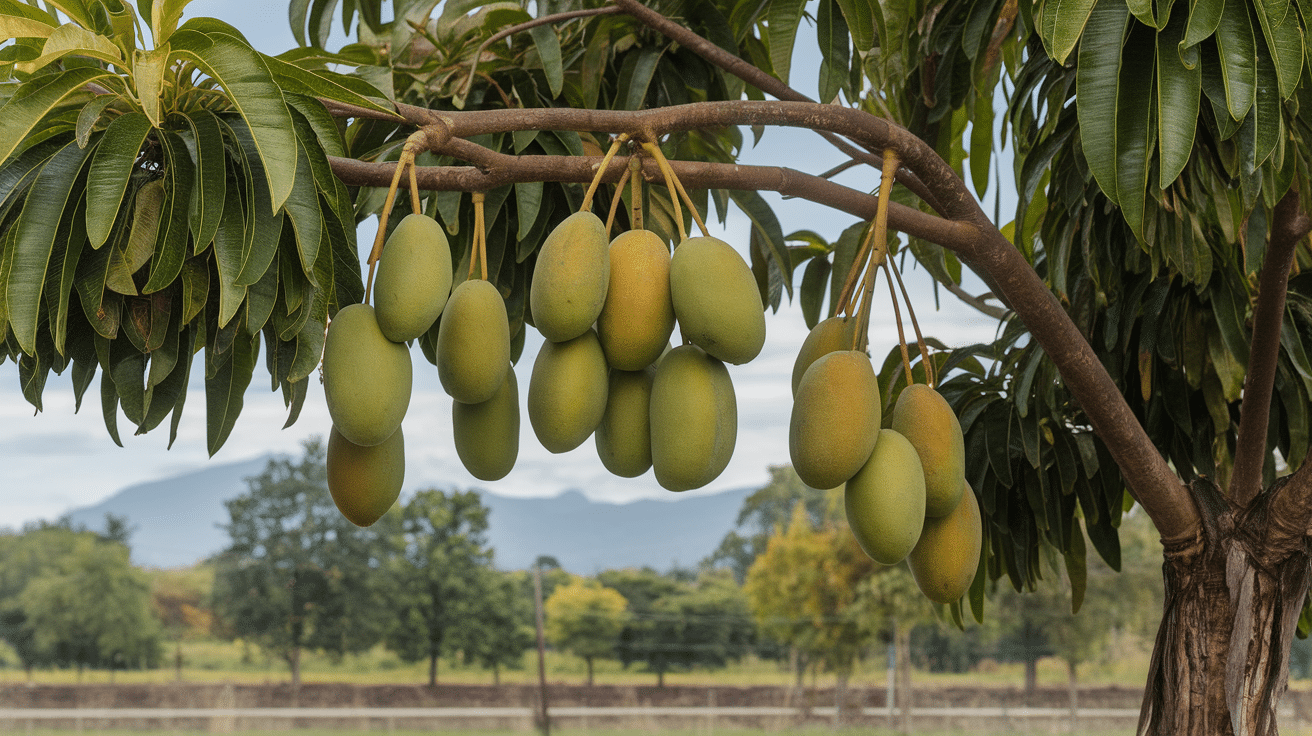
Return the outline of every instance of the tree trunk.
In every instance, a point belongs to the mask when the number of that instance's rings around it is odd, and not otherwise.
[[[1068,678],[1068,684],[1070,707],[1071,733],[1078,733],[1078,695],[1077,672],[1077,664],[1071,660],[1067,660]]]
[[[299,688],[301,682],[300,671],[300,665],[301,651],[299,647],[292,647],[289,651],[286,658],[289,665],[291,680],[291,684],[294,690]]]
[[[494,686],[499,687],[500,683],[499,670],[499,664],[495,663],[493,664]]]
[[[910,642],[910,626],[901,622],[895,622],[894,629],[897,653],[896,658],[896,695],[899,706],[899,726],[901,733],[911,733],[911,710],[914,706],[911,681]]]
[[[594,685],[593,669],[593,658],[590,656],[586,656],[585,659],[587,671],[587,679],[586,683],[589,688]]]
[[[439,653],[435,651],[430,651],[428,674],[428,683],[429,687],[436,687],[437,683],[438,663]]]
[[[657,670],[658,678],[658,687],[664,688],[664,669],[662,668]]]
[[[1034,705],[1034,697],[1037,687],[1037,656],[1031,655],[1024,661],[1024,704],[1029,705]]]
[[[1287,687],[1289,650],[1309,584],[1309,557],[1305,529],[1290,528],[1281,521],[1297,515],[1282,513],[1290,495],[1278,493],[1285,483],[1279,481],[1238,515],[1229,510],[1227,501],[1207,482],[1194,484],[1206,532],[1193,540],[1164,540],[1165,608],[1153,652],[1138,731],[1141,736],[1273,736],[1277,734],[1276,709]]]

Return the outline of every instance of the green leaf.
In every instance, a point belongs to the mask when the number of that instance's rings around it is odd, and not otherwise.
[[[817,38],[822,56],[818,88],[821,101],[828,102],[835,101],[847,80],[850,66],[850,41],[848,27],[841,12],[838,10],[836,0],[821,0],[817,12]]]
[[[730,190],[730,197],[751,220],[755,229],[769,247],[771,259],[779,269],[782,276],[782,284],[791,299],[793,294],[791,260],[780,224],[772,210],[755,190]]]
[[[993,148],[993,127],[994,113],[992,100],[989,96],[981,95],[976,102],[972,125],[969,159],[972,185],[978,198],[983,197],[987,191],[989,174]]]
[[[47,38],[60,24],[54,17],[34,6],[14,0],[0,0],[0,42],[16,38]]]
[[[1198,118],[1202,75],[1201,65],[1195,65],[1192,69],[1186,68],[1172,46],[1179,47],[1184,24],[1178,17],[1157,34],[1157,86],[1159,166],[1159,187],[1165,190],[1178,177],[1192,153]]]
[[[85,148],[88,144],[92,133],[102,114],[107,107],[117,101],[117,96],[110,94],[98,95],[79,112],[75,130],[75,139],[78,145]]]
[[[1059,64],[1063,64],[1078,42],[1083,33],[1097,0],[1047,0],[1043,7],[1040,34],[1049,56]]]
[[[132,112],[119,116],[110,124],[102,138],[92,162],[87,187],[86,218],[88,234],[92,247],[98,249],[106,242],[120,210],[131,174],[136,170],[136,160],[152,125],[144,114]]]
[[[240,184],[232,181],[225,198],[223,216],[214,238],[215,259],[219,280],[219,311],[217,325],[222,329],[234,317],[245,298],[247,287],[236,283],[236,278],[241,268],[245,236],[241,201]]]
[[[303,47],[308,45],[305,32],[307,16],[311,0],[290,0],[288,11],[289,23],[294,37],[298,45]]]
[[[207,447],[211,457],[222,447],[230,434],[243,406],[244,393],[250,382],[258,356],[260,339],[258,333],[248,338],[239,335],[213,375],[206,378],[207,428]],[[207,360],[213,361],[212,348],[206,348]]]
[[[183,387],[178,392],[177,398],[172,409],[172,418],[170,424],[170,432],[169,441],[166,449],[170,449],[176,440],[181,417],[188,393],[187,385],[190,374],[194,356],[197,331],[187,328],[180,339],[180,360],[175,368],[175,372],[180,371],[183,378]]]
[[[874,19],[876,11],[872,7],[870,0],[836,0],[841,10],[851,34],[857,53],[869,51],[874,45],[876,40]]]
[[[8,278],[6,300],[11,329],[24,353],[35,354],[42,293],[64,209],[71,203],[76,202],[75,188],[89,151],[80,148],[74,143],[69,143],[48,161],[34,182],[16,226],[13,259]]]
[[[1304,39],[1295,13],[1288,13],[1288,3],[1279,3],[1274,0],[1255,0],[1257,14],[1266,42],[1266,47],[1278,78],[1280,99],[1288,99],[1293,95],[1301,76],[1304,56]],[[1285,12],[1279,12],[1282,5]]]
[[[176,30],[185,8],[192,0],[153,0],[153,7],[150,22],[152,36],[157,47],[166,45],[166,41]]]
[[[181,270],[183,262],[189,253],[188,242],[188,220],[186,214],[190,206],[191,189],[194,181],[194,166],[184,143],[178,135],[170,131],[161,131],[160,140],[165,153],[164,190],[165,197],[160,211],[161,225],[157,236],[150,275],[148,281],[141,291],[145,294],[153,293],[172,284]]]
[[[1117,189],[1117,119],[1108,111],[1117,110],[1117,94],[1121,76],[1122,44],[1131,17],[1123,0],[1102,0],[1095,7],[1087,23],[1077,57],[1076,95],[1081,145],[1088,165],[1102,191],[1115,202]]]
[[[123,447],[117,428],[118,398],[117,390],[110,370],[106,368],[101,370],[101,388],[102,410],[107,431],[111,438],[117,446]]]
[[[548,24],[534,27],[530,31],[553,98],[559,97],[563,86],[563,68],[560,41],[555,29]]]
[[[1220,22],[1226,0],[1190,0],[1190,9],[1185,37],[1181,44],[1181,50],[1192,47],[1214,34]],[[1241,0],[1232,0],[1238,2]]]
[[[825,257],[812,257],[803,273],[800,298],[802,311],[808,330],[813,328],[819,323],[827,284],[831,268],[830,262]]]
[[[193,251],[199,253],[206,249],[213,240],[223,214],[223,203],[226,191],[226,159],[222,129],[213,113],[203,109],[189,112],[185,118],[191,130],[195,153],[194,179],[188,210],[188,219],[193,241]]]
[[[1071,586],[1071,611],[1073,615],[1078,613],[1084,600],[1087,584],[1086,544],[1078,520],[1071,518],[1070,549],[1064,555],[1067,573]]]
[[[143,111],[154,127],[159,127],[162,121],[161,98],[164,87],[164,77],[168,67],[171,50],[167,43],[161,47],[146,51],[139,50],[135,52],[132,64],[132,74]]]
[[[1254,35],[1247,3],[1243,0],[1227,0],[1216,33],[1216,41],[1229,114],[1235,121],[1242,121],[1254,103],[1256,91],[1256,52]]]
[[[229,134],[238,142],[246,168],[245,176],[241,180],[245,186],[243,244],[241,269],[234,279],[237,285],[248,286],[259,280],[272,261],[278,245],[281,231],[285,224],[283,215],[276,210],[271,212],[263,207],[263,203],[269,201],[270,196],[263,170],[265,163],[261,159],[257,148],[248,128],[239,120],[230,120]],[[296,202],[303,202],[304,192],[300,191]],[[297,139],[298,165],[299,161],[300,145]],[[304,187],[304,182],[297,182],[296,187]],[[230,190],[226,197],[233,196]]]
[[[275,57],[263,56],[263,60],[268,66],[275,80],[285,93],[299,94],[309,97],[330,99],[340,102],[394,115],[395,111],[392,107],[381,104],[376,100],[386,100],[386,95],[361,78],[322,70],[309,70]]]
[[[623,110],[638,110],[643,107],[651,81],[663,51],[661,48],[647,46],[637,53],[626,83],[622,72],[619,89],[622,91],[624,102]],[[625,69],[630,67],[626,58]]]
[[[1259,53],[1256,57],[1257,69],[1255,95],[1255,104],[1250,113],[1254,118],[1254,155],[1252,161],[1244,164],[1244,171],[1251,171],[1262,165],[1274,152],[1283,132],[1282,108],[1276,68],[1270,55]]]
[[[1132,14],[1143,24],[1158,30],[1160,26],[1154,14],[1154,0],[1127,0],[1128,7],[1130,8]]]
[[[806,0],[770,0],[766,13],[769,49],[773,74],[784,83],[788,82],[792,56],[798,27],[800,23]]]
[[[527,182],[515,184],[515,190],[517,209],[517,219],[518,225],[516,237],[518,241],[524,240],[533,228],[542,204],[544,188],[543,182]]]
[[[172,35],[170,42],[175,54],[192,62],[224,88],[247,125],[262,163],[271,195],[271,212],[277,212],[290,195],[295,183],[298,146],[291,117],[283,100],[281,92],[259,53],[234,37],[221,34],[208,35],[183,29]]]
[[[65,24],[51,32],[42,48],[41,54],[32,64],[32,68],[39,69],[70,54],[94,58],[120,67],[124,66],[122,51],[109,38],[73,24]]]
[[[85,85],[116,75],[106,70],[86,67],[78,67],[73,69],[41,77],[23,84],[0,110],[0,162],[6,161],[45,117],[73,94],[84,90]]]
[[[1123,52],[1123,66],[1117,95],[1116,130],[1117,201],[1127,222],[1138,237],[1142,239],[1144,210],[1153,144],[1156,139],[1153,116],[1153,74],[1155,50],[1151,29],[1141,26],[1131,36]]]
[[[314,265],[323,236],[324,223],[309,157],[301,146],[298,138],[297,175],[294,189],[285,203],[285,209],[295,232],[297,248],[304,272],[308,276],[313,275]]]

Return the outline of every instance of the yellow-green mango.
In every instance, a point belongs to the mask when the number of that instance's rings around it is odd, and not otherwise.
[[[438,377],[443,388],[457,402],[476,404],[489,400],[503,384],[510,361],[511,346],[508,319],[504,300],[497,288],[487,281],[469,279],[455,288],[447,304],[438,327],[437,350]]]
[[[454,401],[452,411],[455,449],[464,466],[474,477],[484,481],[493,481],[502,479],[513,469],[518,454],[520,431],[520,404],[516,377],[512,366],[507,369],[503,383],[489,400],[475,405]]]
[[[603,308],[610,279],[608,246],[604,223],[592,212],[580,212],[569,216],[554,228],[538,251],[529,293],[533,323],[546,339],[553,342],[563,342],[579,336],[592,327]]]
[[[639,371],[657,360],[668,343],[675,323],[673,305],[670,294],[670,256],[665,242],[651,231],[635,230],[619,234],[610,245],[610,278],[604,306],[597,320],[597,332],[609,364],[620,371]]]
[[[374,303],[380,328],[385,336],[394,342],[404,342],[419,337],[431,327],[441,313],[450,293],[453,275],[449,243],[443,228],[431,218],[418,213],[404,217],[388,238],[378,265],[373,287]]]
[[[881,427],[881,405],[878,382],[869,358],[862,351],[842,350],[822,355],[807,369],[796,394],[791,414],[789,444],[791,460],[800,479],[809,486],[820,489],[838,488],[858,472],[870,457]]]
[[[357,445],[374,446],[386,441],[399,427],[408,408],[412,386],[412,365],[408,347],[386,339],[378,326],[373,306],[353,304],[339,310],[330,323],[325,340],[322,364],[325,398],[333,424],[344,438]]]
[[[330,433],[326,454],[327,483],[334,502],[342,515],[357,526],[368,527],[384,515],[397,500],[403,483],[405,465],[403,432],[398,428],[387,440],[375,446],[365,447],[350,442],[334,426]]]
[[[683,338],[704,349],[707,354],[728,363],[743,364],[756,357],[764,346],[765,334],[764,308],[755,279],[743,258],[724,241],[711,237],[691,237],[677,246],[671,259],[670,286],[674,310]]]
[[[982,547],[982,519],[977,499],[968,484],[964,484],[962,499],[955,509],[946,516],[926,519],[920,539],[908,557],[909,567],[920,589],[932,602],[948,604],[960,599],[972,583],[976,574]]]
[[[729,374],[723,362],[709,355],[696,345],[683,345],[668,352],[659,362],[653,381],[650,409],[652,459],[656,479],[661,486],[673,492],[700,488],[718,477],[728,464],[736,442],[737,422],[736,397]]]
[[[845,506],[848,523],[861,547],[874,561],[887,565],[896,564],[905,558],[918,542],[924,522],[925,496],[924,474],[914,447],[899,432],[882,428],[868,462],[847,482],[845,490]]]
[[[925,384],[912,384],[902,390],[893,410],[891,428],[905,436],[916,449],[924,470],[927,494],[926,516],[940,517],[951,513],[961,499],[965,481],[964,439],[959,420],[947,402],[937,391]]]
[[[834,316],[821,321],[810,331],[800,347],[792,372],[792,391],[795,398],[803,376],[810,365],[823,355],[831,352],[853,350],[855,346],[853,338],[857,321],[855,317]]]
[[[639,371],[610,370],[608,397],[603,417],[595,432],[595,442],[599,457],[609,472],[620,477],[638,477],[652,466],[650,418],[650,402],[655,369],[649,366]]]
[[[530,422],[539,441],[551,453],[561,453],[573,450],[591,435],[601,421],[607,404],[608,370],[596,332],[590,329],[579,336],[561,343],[545,342],[534,363],[528,393],[528,410]]]

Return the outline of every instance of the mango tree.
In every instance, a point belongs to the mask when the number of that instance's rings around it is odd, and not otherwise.
[[[700,2],[410,2],[294,0],[288,13],[300,47],[274,57],[253,51],[234,27],[184,15],[182,0],[0,1],[4,103],[0,120],[0,332],[28,399],[39,408],[46,375],[70,368],[78,401],[98,375],[108,431],[118,440],[118,408],[142,433],[181,413],[193,357],[204,351],[210,452],[230,434],[264,341],[267,369],[294,422],[319,359],[327,319],[363,296],[354,225],[390,207],[383,195],[403,155],[415,156],[413,204],[443,222],[458,255],[480,234],[484,264],[505,299],[512,336],[524,334],[526,290],[544,234],[583,202],[585,181],[619,182],[630,162],[601,157],[611,135],[630,137],[634,178],[661,183],[665,156],[699,216],[736,206],[752,218],[751,261],[767,308],[796,297],[809,324],[839,308],[863,228],[785,236],[759,191],[804,198],[866,221],[885,211],[897,259],[912,257],[948,290],[1004,321],[997,342],[884,363],[885,402],[911,378],[936,373],[965,430],[969,480],[985,516],[985,555],[970,592],[952,610],[981,616],[989,583],[1032,588],[1051,559],[1062,558],[1079,606],[1088,540],[1109,565],[1119,566],[1118,520],[1129,503],[1140,503],[1163,535],[1167,597],[1139,727],[1141,733],[1273,733],[1292,637],[1306,618],[1312,477],[1307,460],[1312,308],[1306,276],[1310,203],[1306,2],[1302,0],[918,0],[910,4],[869,0],[707,0]],[[736,165],[746,127],[807,127],[861,165],[895,177],[891,203],[830,180],[835,173]],[[798,25],[814,20],[822,57],[817,104],[787,86]],[[1012,147],[1020,203],[1010,223],[981,209],[996,148]],[[683,232],[678,194],[650,185],[644,196],[647,228],[670,240]],[[960,286],[963,266],[982,277],[1001,306]],[[331,53],[323,45],[337,19],[356,41]],[[601,188],[598,208],[630,195]],[[431,361],[435,335],[417,340]]]

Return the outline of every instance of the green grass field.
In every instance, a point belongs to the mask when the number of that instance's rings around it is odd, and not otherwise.
[[[114,672],[87,669],[79,676],[75,669],[36,670],[31,680],[36,684],[105,683],[164,683],[175,681],[174,657],[179,645],[183,660],[181,679],[188,682],[278,683],[290,680],[285,662],[241,642],[185,641],[165,644],[165,665],[158,669]],[[349,655],[338,660],[311,651],[302,655],[302,682],[349,682],[365,684],[426,683],[427,662],[406,663],[380,647],[359,655]],[[794,676],[780,663],[749,658],[722,669],[666,672],[666,684],[705,685],[790,685]],[[1147,677],[1148,650],[1133,645],[1105,660],[1081,666],[1078,680],[1083,686],[1118,685],[1139,688]],[[1023,665],[986,660],[972,671],[963,673],[913,672],[913,682],[931,686],[1023,687]],[[596,683],[629,686],[655,684],[656,674],[636,666],[626,669],[616,660],[599,660],[594,663]],[[558,683],[583,684],[587,675],[583,659],[559,652],[547,652],[547,680]],[[493,672],[443,659],[439,664],[438,682],[492,684]],[[886,661],[882,652],[859,663],[850,685],[882,687],[887,678]],[[1067,674],[1064,662],[1046,657],[1038,663],[1038,681],[1041,686],[1067,686]],[[521,668],[501,671],[501,683],[536,683],[536,652],[526,652]],[[26,675],[11,652],[0,643],[0,683],[26,681]],[[832,673],[807,673],[806,682],[823,688],[835,684]]]

